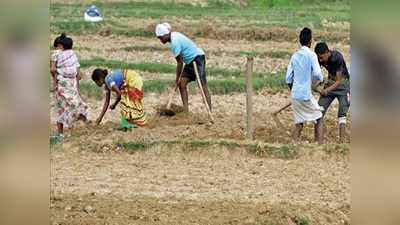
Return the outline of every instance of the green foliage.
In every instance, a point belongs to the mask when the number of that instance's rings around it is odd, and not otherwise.
[[[184,149],[189,150],[197,150],[203,148],[209,147],[212,144],[208,141],[198,140],[194,140],[186,143],[186,148]]]
[[[299,155],[298,149],[295,146],[291,145],[284,145],[279,147],[271,146],[265,146],[264,148],[264,152],[269,156],[273,158],[288,159],[294,159],[298,157]]]
[[[309,225],[310,223],[308,219],[309,218],[296,216],[295,218],[292,218],[293,222],[297,225]]]
[[[151,147],[158,145],[183,145],[185,150],[197,150],[207,148],[211,146],[223,146],[230,150],[239,149],[237,148],[246,149],[250,153],[255,155],[258,157],[262,157],[273,158],[278,159],[289,160],[297,159],[300,155],[300,149],[304,148],[304,146],[298,145],[278,145],[280,146],[264,145],[264,146],[259,144],[251,143],[250,144],[224,140],[223,141],[203,140],[172,140],[170,141],[166,141],[144,142],[139,141],[133,142],[128,142],[124,143],[119,141],[117,145],[122,147],[129,152],[133,152],[141,150],[145,150]],[[300,225],[307,225],[309,221],[306,217],[291,216],[292,221]],[[316,151],[318,149],[324,151],[324,148],[315,148]]]
[[[288,160],[297,158],[299,156],[299,152],[297,147],[293,145],[272,146],[267,145],[263,147],[257,144],[251,144],[247,146],[248,151],[260,157],[264,157],[275,158],[284,159]]]
[[[230,150],[233,149],[241,147],[240,144],[239,144],[235,142],[224,141],[220,141],[219,143],[218,141],[218,144],[224,146]]]
[[[323,151],[324,151],[329,154],[343,154],[345,155],[349,153],[350,151],[349,145],[345,144],[327,144],[323,146]]]
[[[50,14],[51,18],[50,29],[52,33],[56,33],[65,32],[69,34],[90,34],[98,33],[128,36],[138,36],[147,37],[154,36],[153,30],[146,27],[135,28],[124,25],[119,22],[119,18],[146,19],[154,19],[183,17],[192,20],[198,20],[205,17],[215,17],[222,21],[230,21],[233,17],[236,20],[242,20],[247,28],[258,26],[269,27],[273,26],[280,27],[289,27],[294,28],[306,25],[316,28],[320,28],[322,19],[327,19],[331,21],[350,21],[350,1],[327,1],[305,0],[301,1],[285,0],[250,0],[248,6],[232,4],[227,1],[216,0],[211,2],[206,6],[201,6],[181,3],[177,4],[161,2],[94,2],[102,11],[105,16],[105,21],[98,23],[89,23],[82,20],[82,12],[88,6],[83,4],[66,4],[54,3],[50,5]],[[207,35],[207,32],[202,32],[201,28],[197,27],[197,35]],[[193,23],[190,27],[196,26]]]
[[[147,51],[151,52],[158,51],[168,51],[169,49],[164,47],[148,46],[130,46],[122,48],[123,50],[128,51]]]
[[[281,59],[286,59],[290,57],[292,53],[287,51],[267,51],[261,52],[249,51],[251,52],[245,51],[241,51],[239,52],[234,52],[231,54],[238,56],[250,56],[262,58],[267,58],[265,57]]]
[[[85,68],[93,66],[102,67],[106,67],[112,69],[130,69],[149,72],[158,73],[174,73],[176,69],[176,66],[167,64],[153,63],[145,63],[147,62],[139,63],[127,63],[122,61],[110,60],[106,60],[102,58],[94,58],[96,59],[86,60],[80,60],[81,68]]]
[[[291,55],[293,53],[286,51],[249,51],[222,51],[220,50],[216,51],[211,49],[206,52],[210,54],[217,56],[222,56],[227,55],[240,57],[243,56],[251,56],[261,58],[267,58],[288,59]],[[130,46],[121,48],[122,50],[127,51],[143,51],[147,52],[164,51],[169,51],[169,49],[164,47],[153,46],[133,45],[135,46]],[[86,48],[82,49],[85,50],[90,50],[92,49]]]
[[[256,223],[255,225],[276,225],[278,224],[269,219],[265,219],[267,220],[263,220]]]
[[[145,93],[163,93],[167,91],[170,86],[171,88],[174,84],[174,81],[172,80],[147,80],[145,81],[144,82],[144,89]]]
[[[91,33],[91,31],[97,31],[106,24],[105,22],[93,23],[89,23],[84,21],[80,21],[64,20],[62,21],[55,21],[50,22],[50,29],[51,33],[55,33],[58,34],[64,32],[68,34],[76,34]]]
[[[238,93],[242,93],[246,91],[246,84],[244,79],[236,79],[232,80],[226,79],[220,80],[212,80],[208,81],[208,86],[212,94],[223,94]],[[284,90],[286,87],[285,83],[281,75],[273,75],[263,78],[258,78],[253,80],[253,87],[254,91],[260,91],[266,89],[271,91],[275,91]],[[164,93],[174,84],[174,80],[144,80],[144,93]],[[80,86],[81,94],[86,98],[93,98],[99,100],[103,98],[103,89],[97,86],[94,82],[90,81],[81,81]],[[197,85],[193,83],[189,86],[189,91],[192,93],[196,93],[197,89]]]
[[[94,82],[90,81],[81,81],[80,84],[80,89],[81,95],[82,95],[87,98],[93,98],[99,100],[103,98],[102,88],[98,87]]]
[[[258,156],[261,156],[263,151],[261,146],[257,144],[251,144],[247,146],[247,148],[249,152],[254,154]]]
[[[121,146],[130,153],[134,153],[138,151],[142,151],[147,149],[147,148],[151,146],[150,144],[143,142],[126,142],[128,143],[123,143],[119,145]]]
[[[157,63],[148,62],[134,63],[129,63],[121,61],[111,60],[106,60],[102,58],[96,58],[88,60],[80,60],[81,68],[96,67],[104,67],[112,69],[131,69],[140,71],[144,71],[154,73],[168,73],[175,74],[176,70],[176,65]],[[207,67],[207,76],[220,77],[231,78],[240,77],[244,77],[244,71],[238,70],[222,69],[224,68]],[[277,75],[279,75],[280,80],[282,80],[282,74],[278,74],[259,73],[255,72],[252,77],[273,77],[276,83]]]

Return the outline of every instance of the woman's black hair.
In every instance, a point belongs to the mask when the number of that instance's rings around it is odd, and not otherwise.
[[[326,43],[324,42],[319,42],[315,47],[315,53],[318,55],[325,54],[323,53],[329,52],[329,49]]]
[[[73,45],[73,40],[69,37],[67,37],[65,33],[62,33],[60,36],[55,39],[53,44],[55,48],[56,47],[59,45],[62,45],[65,50],[67,50],[72,49]]]
[[[62,43],[61,43],[63,46],[65,50],[67,50],[72,49],[73,45],[73,40],[69,37],[65,37],[67,38],[63,39]]]
[[[92,77],[91,75],[92,80],[96,82],[97,81],[98,81],[102,78],[106,78],[104,77],[108,74],[108,70],[106,69],[105,69],[98,68],[96,69],[92,72]]]
[[[305,28],[304,27],[300,33],[299,38],[300,43],[302,46],[306,46],[310,44],[312,39],[312,33],[311,29],[310,29],[306,27]]]
[[[60,36],[56,37],[56,38],[53,43],[54,48],[56,48],[60,43],[61,45],[61,40],[65,38],[66,38],[66,34],[64,33],[63,32]]]

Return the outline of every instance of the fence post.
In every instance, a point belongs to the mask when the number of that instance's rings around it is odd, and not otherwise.
[[[254,59],[251,55],[247,57],[246,70],[246,114],[247,112],[246,119],[247,124],[246,131],[246,139],[251,140],[253,140],[253,122],[252,117],[253,111],[252,107],[253,107],[252,99],[253,91],[253,84],[252,80],[253,66]]]

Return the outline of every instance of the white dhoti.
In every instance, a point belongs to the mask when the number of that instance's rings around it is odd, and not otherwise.
[[[323,107],[319,106],[317,101],[312,95],[310,99],[311,100],[303,101],[305,100],[300,100],[292,99],[292,106],[294,118],[294,120],[296,124],[300,123],[313,122],[315,123],[318,118],[319,120],[322,116]]]

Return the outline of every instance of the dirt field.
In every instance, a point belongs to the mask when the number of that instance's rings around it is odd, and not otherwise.
[[[304,137],[305,146],[301,148],[300,153],[295,159],[281,159],[255,155],[244,148],[213,144],[212,141],[223,140],[238,143],[247,143],[244,139],[245,95],[223,96],[214,96],[214,103],[216,123],[210,126],[198,94],[191,101],[192,114],[188,115],[179,114],[171,118],[157,116],[155,110],[162,100],[152,93],[145,98],[151,125],[147,128],[139,128],[127,133],[118,130],[118,112],[108,113],[102,127],[76,127],[62,144],[54,146],[52,152],[52,219],[60,224],[104,224],[104,220],[112,224],[256,224],[265,220],[270,220],[278,224],[296,224],[296,218],[307,218],[313,224],[342,224],[349,219],[350,189],[349,154],[340,152],[328,153],[315,145],[306,143],[312,141],[312,128],[306,129]],[[256,139],[259,144],[274,143],[278,146],[290,143],[290,139],[283,131],[278,129],[270,117],[270,113],[287,100],[284,93],[270,96],[259,95],[255,97],[255,108]],[[210,140],[210,146],[199,148],[182,144],[159,144],[142,151],[129,152],[118,144],[130,142],[150,143],[160,141],[185,140]],[[281,115],[282,122],[290,127],[291,114],[289,110]],[[94,101],[90,104],[95,116],[99,113],[101,102]],[[327,135],[327,140],[335,147],[336,129]],[[334,112],[329,114],[328,127],[332,127],[334,120]],[[93,212],[85,208],[93,208]],[[336,146],[339,150],[344,147]]]
[[[52,157],[53,162],[52,175],[53,179],[52,214],[53,220],[61,224],[238,224],[257,224],[258,221],[271,220],[280,224],[296,224],[296,218],[309,218],[311,224],[342,224],[349,219],[349,196],[343,193],[349,193],[349,179],[347,159],[342,157],[328,156],[317,153],[311,156],[304,156],[295,160],[280,160],[255,157],[239,150],[234,152],[228,149],[208,149],[191,152],[181,148],[158,147],[144,152],[131,155],[117,151],[100,154],[91,152],[79,152],[73,148],[55,153]]]
[[[53,225],[146,225],[151,224],[204,225],[208,224],[267,225],[350,225],[350,132],[344,144],[337,144],[338,137],[337,122],[337,102],[332,105],[325,121],[325,145],[319,146],[313,143],[313,127],[310,123],[304,130],[301,143],[293,144],[289,134],[293,126],[290,108],[278,115],[285,128],[279,128],[272,118],[271,113],[289,102],[289,92],[285,89],[275,91],[265,88],[254,95],[253,104],[255,130],[254,141],[245,141],[246,94],[236,92],[212,96],[215,124],[210,124],[199,93],[191,93],[190,98],[190,114],[179,113],[173,117],[158,116],[156,109],[167,102],[167,94],[145,92],[145,108],[149,121],[148,127],[125,132],[119,130],[119,109],[108,111],[100,126],[85,126],[79,123],[72,129],[66,131],[66,137],[60,144],[51,144],[51,220]],[[191,35],[207,54],[207,67],[227,71],[244,71],[246,54],[255,54],[254,69],[255,73],[284,74],[290,56],[298,47],[296,36],[301,25],[291,25],[290,16],[304,20],[307,25],[315,23],[317,38],[313,41],[328,40],[331,47],[342,51],[350,66],[350,21],[338,19],[346,9],[339,5],[333,5],[340,9],[332,13],[329,8],[320,7],[322,15],[329,15],[321,19],[320,14],[307,17],[307,12],[315,9],[302,8],[296,15],[291,8],[277,7],[268,18],[257,10],[253,15],[244,10],[243,15],[229,9],[219,14],[209,9],[210,13],[199,17],[188,13],[196,13],[197,7],[214,7],[216,1],[190,1],[184,0],[168,1],[172,8],[166,9],[155,0],[145,1],[108,0],[99,5],[108,7],[106,23],[98,28],[81,24],[81,12],[76,10],[92,2],[87,0],[77,1],[54,0],[51,16],[51,42],[63,27],[74,40],[74,47],[81,60],[91,62],[81,68],[84,75],[83,83],[90,83],[90,72],[97,67],[96,59],[136,64],[149,63],[156,65],[175,65],[175,61],[167,46],[163,46],[155,37],[140,33],[132,36],[125,33],[116,33],[120,26],[133,32],[139,30],[152,31],[154,25],[161,20],[170,22],[174,28]],[[163,80],[174,80],[174,74],[166,71],[158,72],[138,71],[146,81]],[[100,113],[103,102],[91,96],[83,96],[90,107],[90,119],[95,120]],[[54,97],[51,93],[51,131],[55,130],[55,108]],[[227,1],[218,4],[250,5],[257,1]],[[239,78],[217,75],[209,76],[209,80],[227,80]],[[182,18],[174,14],[180,7],[189,11]],[[274,18],[284,18],[282,24],[272,24]],[[176,93],[173,104],[181,105],[180,97]],[[149,15],[143,13],[140,7],[144,8]],[[87,33],[78,29],[91,29]]]

